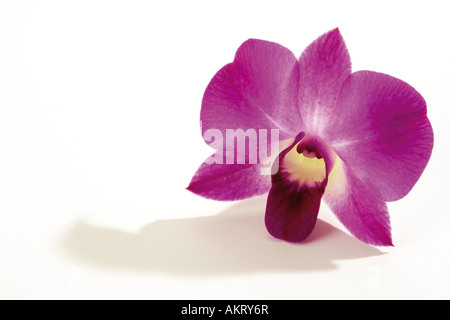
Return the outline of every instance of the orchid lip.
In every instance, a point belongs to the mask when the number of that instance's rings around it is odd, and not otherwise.
[[[272,178],[272,187],[268,196],[265,219],[267,230],[273,237],[290,242],[301,242],[309,236],[316,223],[322,197],[327,186],[328,174],[333,169],[326,166],[334,165],[334,158],[328,159],[333,153],[321,139],[313,135],[301,132],[289,147],[282,151],[279,156],[279,162],[280,170]]]

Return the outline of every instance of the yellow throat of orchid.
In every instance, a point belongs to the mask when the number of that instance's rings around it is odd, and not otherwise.
[[[288,180],[299,183],[298,185],[313,188],[320,185],[326,179],[326,168],[324,158],[317,158],[315,151],[309,151],[305,150],[299,154],[297,151],[297,146],[295,146],[286,154],[283,161],[282,170],[288,174]]]

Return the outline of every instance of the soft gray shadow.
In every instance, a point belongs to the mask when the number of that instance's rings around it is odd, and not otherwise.
[[[101,267],[146,272],[158,272],[170,274],[206,276],[266,272],[283,272],[290,271],[309,272],[331,270],[338,268],[334,261],[363,258],[383,254],[377,248],[364,244],[344,232],[319,219],[315,229],[306,241],[300,244],[291,244],[271,238],[264,226],[265,197],[240,202],[215,216],[170,220],[155,221],[144,227],[136,234],[105,228],[93,226],[83,222],[76,223],[63,238],[62,249],[81,263],[93,264]]]

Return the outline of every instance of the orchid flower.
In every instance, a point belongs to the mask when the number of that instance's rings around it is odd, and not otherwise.
[[[352,72],[349,53],[339,30],[335,29],[314,40],[297,59],[291,51],[276,43],[253,39],[247,40],[238,49],[233,62],[220,69],[206,88],[201,107],[201,126],[204,139],[216,152],[199,167],[187,189],[198,195],[215,200],[239,200],[268,193],[265,217],[266,228],[273,237],[290,242],[302,242],[314,229],[322,199],[352,235],[365,243],[380,246],[392,246],[390,219],[386,202],[399,200],[409,193],[423,172],[430,158],[433,146],[433,131],[427,116],[426,102],[416,90],[405,82],[385,74],[369,71]],[[278,140],[266,142],[273,155],[263,156],[261,144],[253,143],[251,133],[259,133],[258,141],[267,140],[268,132],[276,132]],[[234,141],[238,139],[237,130],[244,134],[244,141],[249,141],[244,153],[239,160],[239,150]],[[272,167],[271,174],[262,174],[269,158]],[[234,130],[235,135],[229,139],[228,134]]]

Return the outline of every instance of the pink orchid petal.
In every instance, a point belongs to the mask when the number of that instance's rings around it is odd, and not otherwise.
[[[324,196],[324,201],[335,214],[344,226],[358,239],[368,244],[380,246],[392,246],[391,232],[389,215],[386,203],[378,198],[367,186],[356,178],[344,163],[339,159],[335,162],[335,167],[329,176],[327,187]]]
[[[242,43],[235,56],[234,62],[223,67],[213,78],[205,91],[202,104],[201,117],[203,134],[207,129],[220,129],[223,133],[227,129],[280,129],[280,139],[292,138],[300,131],[301,121],[298,106],[299,69],[297,60],[293,53],[286,48],[278,44],[266,41],[252,39]]]
[[[342,37],[338,29],[334,29],[320,37],[305,49],[299,60],[300,72],[299,102],[301,115],[304,122],[307,127],[307,132],[320,134],[321,129],[327,125],[327,121],[334,107],[334,104],[338,96],[340,87],[342,83],[351,72],[351,63],[349,53]]]
[[[206,198],[225,201],[240,200],[267,193],[271,186],[270,175],[261,175],[262,164],[253,165],[249,164],[207,164],[205,161],[199,168],[192,179],[187,189],[194,193]]]
[[[258,132],[259,140],[259,129],[278,129],[280,141],[295,136],[301,123],[297,100],[299,76],[298,61],[291,51],[278,44],[260,40],[248,40],[241,45],[236,54],[234,61],[224,67],[213,77],[204,94],[201,113],[202,133],[206,142],[219,151],[216,156],[222,157],[220,163],[211,164],[203,163],[198,170],[189,185],[188,190],[207,198],[219,200],[239,200],[266,193],[270,188],[270,176],[262,175],[261,172],[265,166],[261,164],[260,139],[254,149],[247,145],[245,150],[236,150],[237,143],[230,148],[226,145],[228,136],[227,130],[240,130],[245,135],[248,129]],[[271,132],[267,132],[267,141],[263,144],[270,155],[272,146]],[[246,164],[237,164],[238,152],[245,154]],[[229,162],[227,156],[234,153],[233,161]],[[254,157],[257,161],[250,164],[249,159]]]
[[[427,106],[422,96],[407,83],[387,75],[368,71],[362,71],[351,74],[343,84],[334,112],[322,136],[358,179],[384,201],[393,201],[404,197],[412,188],[419,179],[429,160],[433,146],[433,132],[427,116]]]
[[[300,133],[290,147],[281,152],[279,158],[280,169],[276,174],[272,176],[272,187],[269,192],[266,209],[265,220],[266,227],[268,231],[273,237],[290,242],[300,242],[306,239],[312,231],[316,223],[322,196],[325,190],[328,172],[326,163],[332,162],[334,160],[324,159],[320,150],[324,150],[324,146],[314,137],[305,136],[305,133]],[[304,158],[305,153],[309,157],[313,154],[316,156],[314,160],[309,159],[305,161],[320,161],[317,159],[322,159],[323,167],[311,175],[311,173],[298,166],[299,159]],[[324,153],[326,157],[329,153]]]

